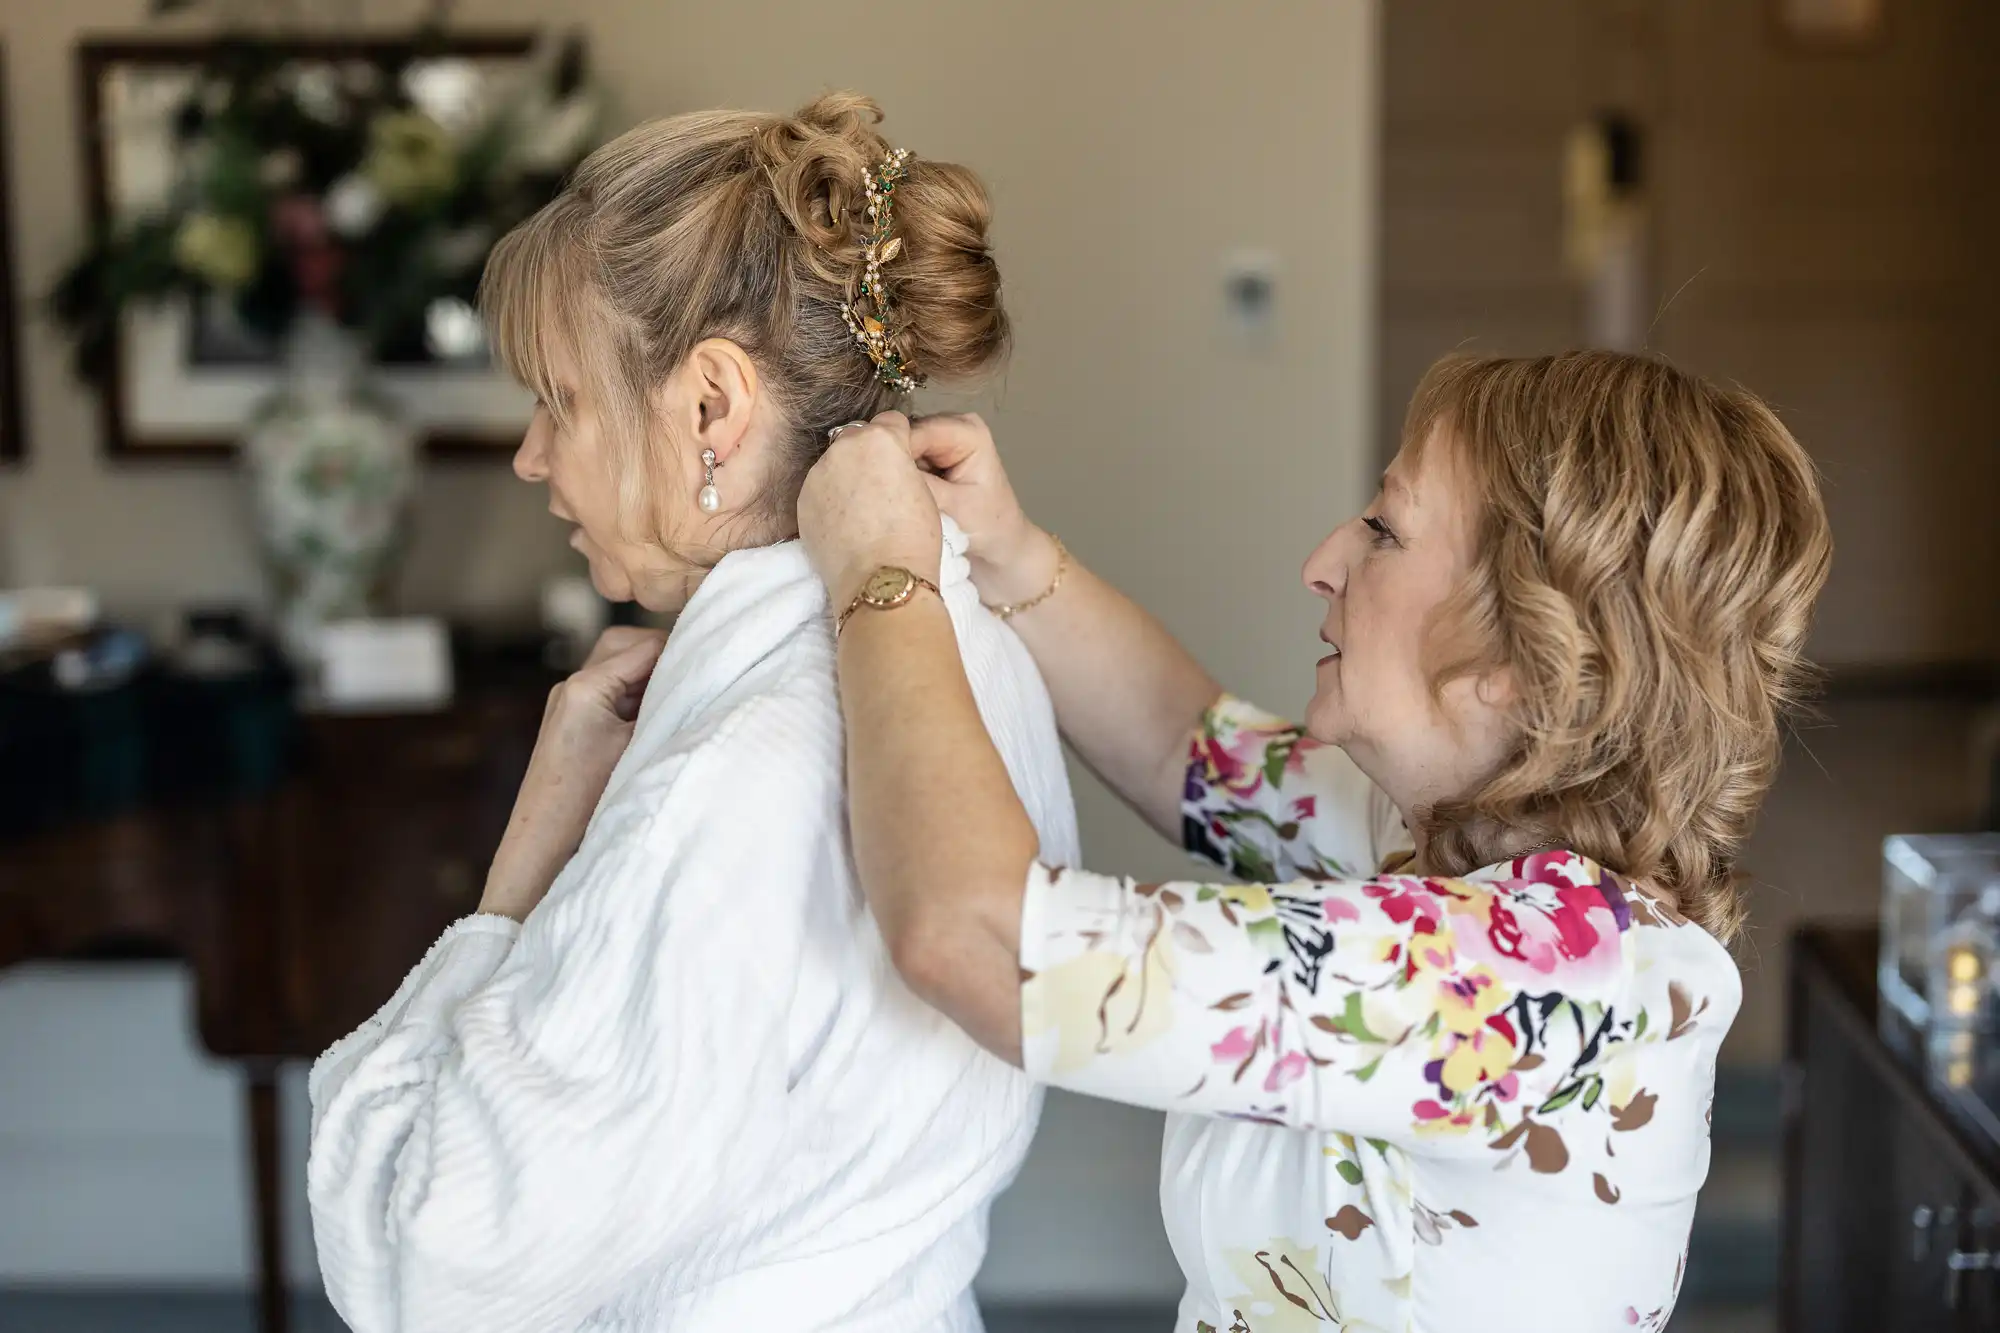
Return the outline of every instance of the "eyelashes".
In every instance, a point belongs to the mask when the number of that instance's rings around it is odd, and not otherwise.
[[[1364,515],[1362,520],[1374,535],[1376,545],[1399,544],[1396,535],[1386,522],[1379,517]]]

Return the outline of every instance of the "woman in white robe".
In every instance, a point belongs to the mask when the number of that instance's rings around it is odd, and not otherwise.
[[[987,1208],[1025,1155],[1040,1103],[1029,1080],[912,996],[897,976],[855,881],[847,842],[842,730],[833,661],[836,613],[795,537],[795,496],[833,427],[873,413],[925,375],[963,381],[996,366],[1007,342],[981,187],[964,169],[894,154],[875,132],[872,103],[831,94],[789,118],[718,112],[643,125],[594,154],[559,198],[496,249],[482,294],[503,358],[540,399],[514,469],[547,489],[602,593],[678,616],[671,637],[613,630],[589,664],[557,691],[478,913],[450,927],[383,1010],[314,1065],[309,1193],[322,1271],[335,1307],[356,1330],[977,1330],[970,1284],[985,1252]],[[1074,816],[1050,704],[1026,650],[973,591],[957,530],[946,527],[940,578],[974,694],[1050,860],[1076,860]]]

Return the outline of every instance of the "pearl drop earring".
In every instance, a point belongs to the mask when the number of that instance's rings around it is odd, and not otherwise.
[[[698,495],[698,506],[705,513],[715,513],[721,508],[721,502],[719,492],[714,483],[717,457],[713,449],[705,449],[700,456],[705,469],[706,480]]]

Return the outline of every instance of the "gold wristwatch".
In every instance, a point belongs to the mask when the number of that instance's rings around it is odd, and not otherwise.
[[[864,582],[860,591],[838,618],[835,634],[842,631],[851,616],[863,606],[884,611],[909,604],[920,587],[942,597],[935,584],[903,567],[886,565],[876,569]]]

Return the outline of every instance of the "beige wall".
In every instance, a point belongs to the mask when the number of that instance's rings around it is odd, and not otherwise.
[[[994,397],[996,425],[1028,506],[1090,563],[1164,616],[1230,685],[1281,708],[1298,707],[1309,692],[1318,617],[1296,574],[1307,549],[1362,502],[1373,394],[1375,6],[1372,0],[875,0],[740,0],[708,5],[629,0],[580,0],[561,8],[590,31],[600,65],[631,119],[720,104],[787,109],[830,84],[860,87],[883,101],[894,141],[979,168],[994,188],[998,247],[1019,332],[1019,353]],[[99,455],[89,398],[66,378],[62,349],[40,328],[27,338],[31,463],[0,474],[0,580],[93,583],[124,609],[255,594],[259,583],[236,486],[226,470],[110,468]],[[1158,1226],[1154,1189],[1159,1122],[1148,1113],[1053,1103],[1035,1158],[996,1214],[990,1294],[1173,1299],[1179,1289]],[[144,0],[0,0],[0,30],[11,51],[22,284],[42,292],[74,243],[81,213],[68,46],[79,32],[138,28]],[[522,614],[542,576],[571,562],[537,495],[494,468],[452,466],[431,476],[406,589],[411,606],[467,615]],[[1275,337],[1249,351],[1224,327],[1223,256],[1240,248],[1270,252],[1279,264]],[[1080,787],[1088,853],[1102,867],[1146,874],[1186,865],[1096,788]],[[92,1222],[100,1264],[133,1271],[104,1225],[146,1253],[147,1200]],[[558,9],[553,0],[463,0],[466,22],[537,22]],[[81,1197],[72,1180],[49,1168],[47,1201]],[[177,1271],[208,1281],[229,1274],[189,1261]],[[234,1255],[225,1236],[203,1251]]]
[[[1441,346],[1549,350],[1579,337],[1578,297],[1560,269],[1562,137],[1577,120],[1607,101],[1628,108],[1642,124],[1653,217],[1654,349],[1707,374],[1744,383],[1773,401],[1822,467],[1839,550],[1815,645],[1821,659],[1838,664],[1968,660],[2000,656],[2000,530],[1990,500],[2000,489],[2000,457],[1989,388],[2000,336],[1990,316],[2000,277],[1990,242],[2000,183],[1991,168],[2000,107],[1990,76],[2000,49],[2000,8],[1981,0],[1891,6],[1891,37],[1880,50],[1834,55],[1801,52],[1774,38],[1767,4],[1727,0],[1411,0],[1392,7],[1385,43],[1383,426]]]
[[[1999,183],[1992,170],[2000,113],[1991,73],[2000,50],[2000,10],[1986,0],[1890,5],[1891,35],[1882,49],[1850,55],[1805,54],[1774,39],[1767,4],[1724,0],[1402,0],[1385,19],[1382,439],[1392,438],[1396,407],[1441,348],[1462,344],[1515,353],[1572,346],[1582,334],[1577,294],[1560,270],[1562,138],[1576,120],[1608,102],[1628,108],[1644,126],[1653,211],[1654,347],[1683,364],[1769,397],[1822,468],[1838,552],[1815,639],[1815,655],[1838,668],[2000,658],[2000,453],[1990,395],[2000,333],[1990,315],[2000,284],[1991,238]],[[1963,828],[1978,810],[1970,749],[1976,706],[1911,690],[1907,680],[1884,699],[1839,692],[1795,741],[1744,862],[1754,881],[1744,1007],[1727,1058],[1762,1063],[1779,1054],[1785,937],[1801,917],[1872,917],[1881,837],[1894,830]]]
[[[2000,659],[2000,446],[1992,400],[2000,332],[1992,317],[2000,279],[1992,238],[2000,190],[1993,169],[2000,132],[2000,9],[1986,0],[1941,0],[1888,7],[1894,26],[1882,50],[1850,57],[1805,56],[1773,46],[1753,7],[1708,0],[1666,8],[1659,30],[1662,112],[1660,254],[1663,283],[1691,282],[1658,332],[1664,352],[1705,372],[1741,380],[1771,398],[1821,465],[1838,551],[1815,638],[1818,656],[1835,666]],[[1962,828],[1979,812],[1970,743],[1978,721],[1974,705],[1909,690],[1887,700],[1855,698],[1837,673],[1823,722],[1801,730],[1745,861],[1754,876],[1747,1004],[1730,1052],[1737,1059],[1766,1058],[1781,1045],[1785,937],[1803,918],[1874,918],[1878,907],[1880,839],[1889,832]]]

